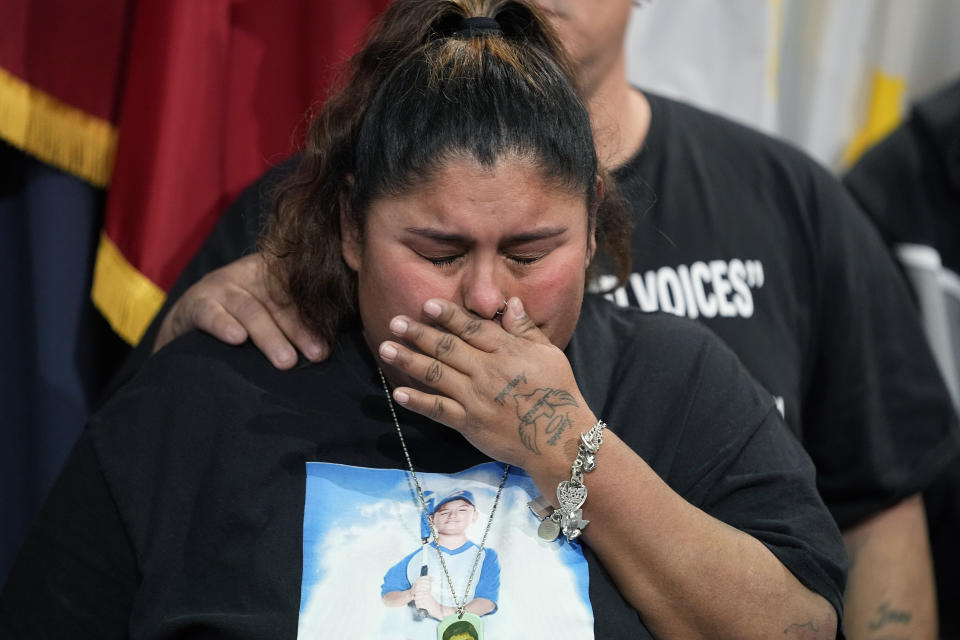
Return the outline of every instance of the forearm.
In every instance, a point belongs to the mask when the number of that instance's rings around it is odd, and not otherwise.
[[[405,606],[414,599],[412,588],[407,590],[398,590],[388,592],[382,596],[382,600],[383,604],[389,607],[398,607]]]
[[[495,609],[496,605],[490,600],[485,598],[476,598],[468,602],[464,607],[464,611],[481,616],[491,613]],[[458,611],[456,607],[442,604],[433,599],[427,608],[428,611],[432,617],[441,620],[457,613]]]
[[[844,630],[849,640],[859,640],[887,638],[933,639],[937,637],[937,620],[934,580],[923,501],[917,494],[847,530],[843,534],[851,564],[845,596]]]
[[[775,421],[773,409],[752,405],[756,429],[734,431],[737,443],[726,452],[727,437],[710,429],[712,420],[741,420],[738,404],[728,405],[721,389],[747,400],[758,391],[730,354],[718,353],[717,360],[702,359],[704,385],[731,383],[711,390],[713,396],[686,408],[694,412],[685,438],[701,438],[691,460],[679,457],[694,482],[703,468],[704,491],[717,490],[710,503],[744,529],[764,521],[817,527],[811,531],[795,530],[798,546],[813,545],[797,561],[810,567],[804,577],[822,588],[827,598],[808,590],[763,543],[694,507],[660,479],[648,464],[612,432],[606,431],[595,468],[584,480],[589,491],[582,517],[591,521],[584,538],[610,574],[623,597],[638,611],[646,627],[658,637],[834,638],[838,618],[827,597],[839,599],[840,535],[816,495],[812,470],[795,440]],[[488,457],[525,468],[542,494],[553,500],[560,482],[569,480],[580,434],[596,423],[596,416],[588,409],[562,352],[550,345],[516,298],[510,298],[501,325],[478,320],[450,302],[431,298],[422,309],[438,326],[429,326],[402,315],[392,319],[391,332],[418,350],[392,340],[381,342],[379,353],[384,362],[435,389],[436,395],[403,385],[394,389],[393,397],[399,404],[454,428]],[[798,504],[782,505],[787,490]],[[724,477],[719,481],[708,468]]]
[[[763,638],[777,637],[834,638],[836,626],[836,613],[825,599],[804,587],[761,542],[690,505],[671,489],[629,447],[608,431],[595,470],[585,479],[590,493],[582,516],[592,522],[584,531],[584,538],[607,568],[624,597],[638,610],[653,634],[658,637]],[[531,473],[544,495],[553,495],[558,482],[569,478],[569,469],[575,450],[568,445],[566,466],[544,465]]]
[[[486,615],[495,610],[496,606],[494,602],[486,598],[477,597],[475,598],[465,605],[465,611],[480,616]]]

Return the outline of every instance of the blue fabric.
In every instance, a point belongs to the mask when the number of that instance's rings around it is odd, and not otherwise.
[[[0,227],[0,308],[0,405],[3,416],[0,420],[0,439],[0,510],[4,514],[0,521],[0,582],[6,577],[12,556],[27,526],[32,502],[28,474],[34,454],[30,425],[31,406],[28,380],[33,379],[34,363],[29,356],[34,339],[33,328],[24,305],[27,301],[28,254],[24,239],[28,234],[27,217],[22,214],[13,188],[20,172],[14,163],[15,157],[10,148],[4,145],[0,149]]]
[[[492,601],[495,605],[495,612],[499,596],[500,576],[500,569],[499,558],[493,549],[487,547],[474,591],[473,598],[481,597]],[[408,566],[413,557],[421,553],[422,549],[417,549],[409,554],[388,570],[381,588],[381,598],[390,592],[406,590],[412,586],[408,577]],[[451,550],[441,546],[442,551],[450,555],[455,555],[477,548],[473,542],[469,541],[457,549]],[[430,547],[436,550],[436,545],[431,542]]]
[[[416,555],[422,552],[418,549],[405,557],[388,570],[384,577],[384,581],[381,588],[381,598],[389,592],[407,590],[412,586],[407,575],[407,568],[410,560]]]
[[[0,143],[0,304],[0,412],[0,503],[3,515],[0,519],[0,582],[5,578],[22,538],[84,424],[92,401],[121,350],[88,299],[103,204],[103,192],[72,176],[41,163],[5,143]]]
[[[500,568],[499,559],[495,550],[487,548],[474,592],[474,598],[485,598],[491,601],[495,604],[494,612],[499,599],[500,573]]]

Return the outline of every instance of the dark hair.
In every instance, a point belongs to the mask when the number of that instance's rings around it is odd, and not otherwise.
[[[476,640],[478,637],[476,630],[472,624],[467,621],[461,620],[451,624],[444,632],[442,636],[443,640],[448,640],[456,635],[465,633]]]
[[[362,234],[366,210],[377,197],[399,194],[425,180],[446,160],[467,156],[488,167],[507,154],[530,159],[553,181],[574,193],[583,193],[600,250],[615,261],[621,280],[629,270],[629,221],[620,199],[609,196],[613,184],[606,179],[607,196],[600,203],[595,184],[599,170],[588,112],[575,87],[574,77],[564,52],[541,14],[524,0],[395,0],[375,23],[364,47],[351,61],[339,92],[333,93],[311,126],[300,168],[280,190],[274,212],[260,241],[262,250],[308,326],[331,344],[339,331],[357,321],[356,276],[342,260],[340,218],[343,207]],[[461,29],[465,17],[493,18],[501,29]]]

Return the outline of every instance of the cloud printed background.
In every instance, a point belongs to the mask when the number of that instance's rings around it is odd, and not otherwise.
[[[371,638],[398,639],[436,637],[437,621],[415,622],[410,607],[391,609],[380,603],[380,588],[387,569],[420,545],[420,509],[405,470],[371,469],[324,463],[308,463],[303,538],[304,566],[298,638]],[[486,640],[533,638],[545,628],[563,629],[565,638],[593,638],[593,618],[589,602],[587,565],[579,545],[541,541],[536,535],[537,521],[525,504],[539,493],[530,478],[521,470],[511,468],[486,544],[496,550],[501,562],[501,583],[498,611],[483,618]],[[458,488],[472,491],[476,499],[479,516],[467,536],[479,545],[504,468],[498,463],[488,463],[451,475],[417,473],[423,489],[442,496]],[[457,585],[458,598],[464,585]]]

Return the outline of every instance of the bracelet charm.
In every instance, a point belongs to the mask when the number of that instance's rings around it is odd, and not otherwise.
[[[561,532],[561,527],[552,516],[548,516],[539,525],[537,533],[540,538],[546,541],[552,541],[556,539]]]
[[[545,541],[554,541],[562,532],[568,542],[579,537],[589,521],[582,518],[582,506],[585,502],[588,494],[587,489],[583,482],[583,474],[593,471],[596,467],[596,454],[602,442],[602,433],[606,425],[601,419],[588,432],[581,434],[578,452],[571,469],[571,480],[560,482],[557,488],[557,499],[560,506],[543,519],[538,529],[538,536]],[[543,502],[542,497],[532,501],[529,505],[536,515],[541,518]]]

